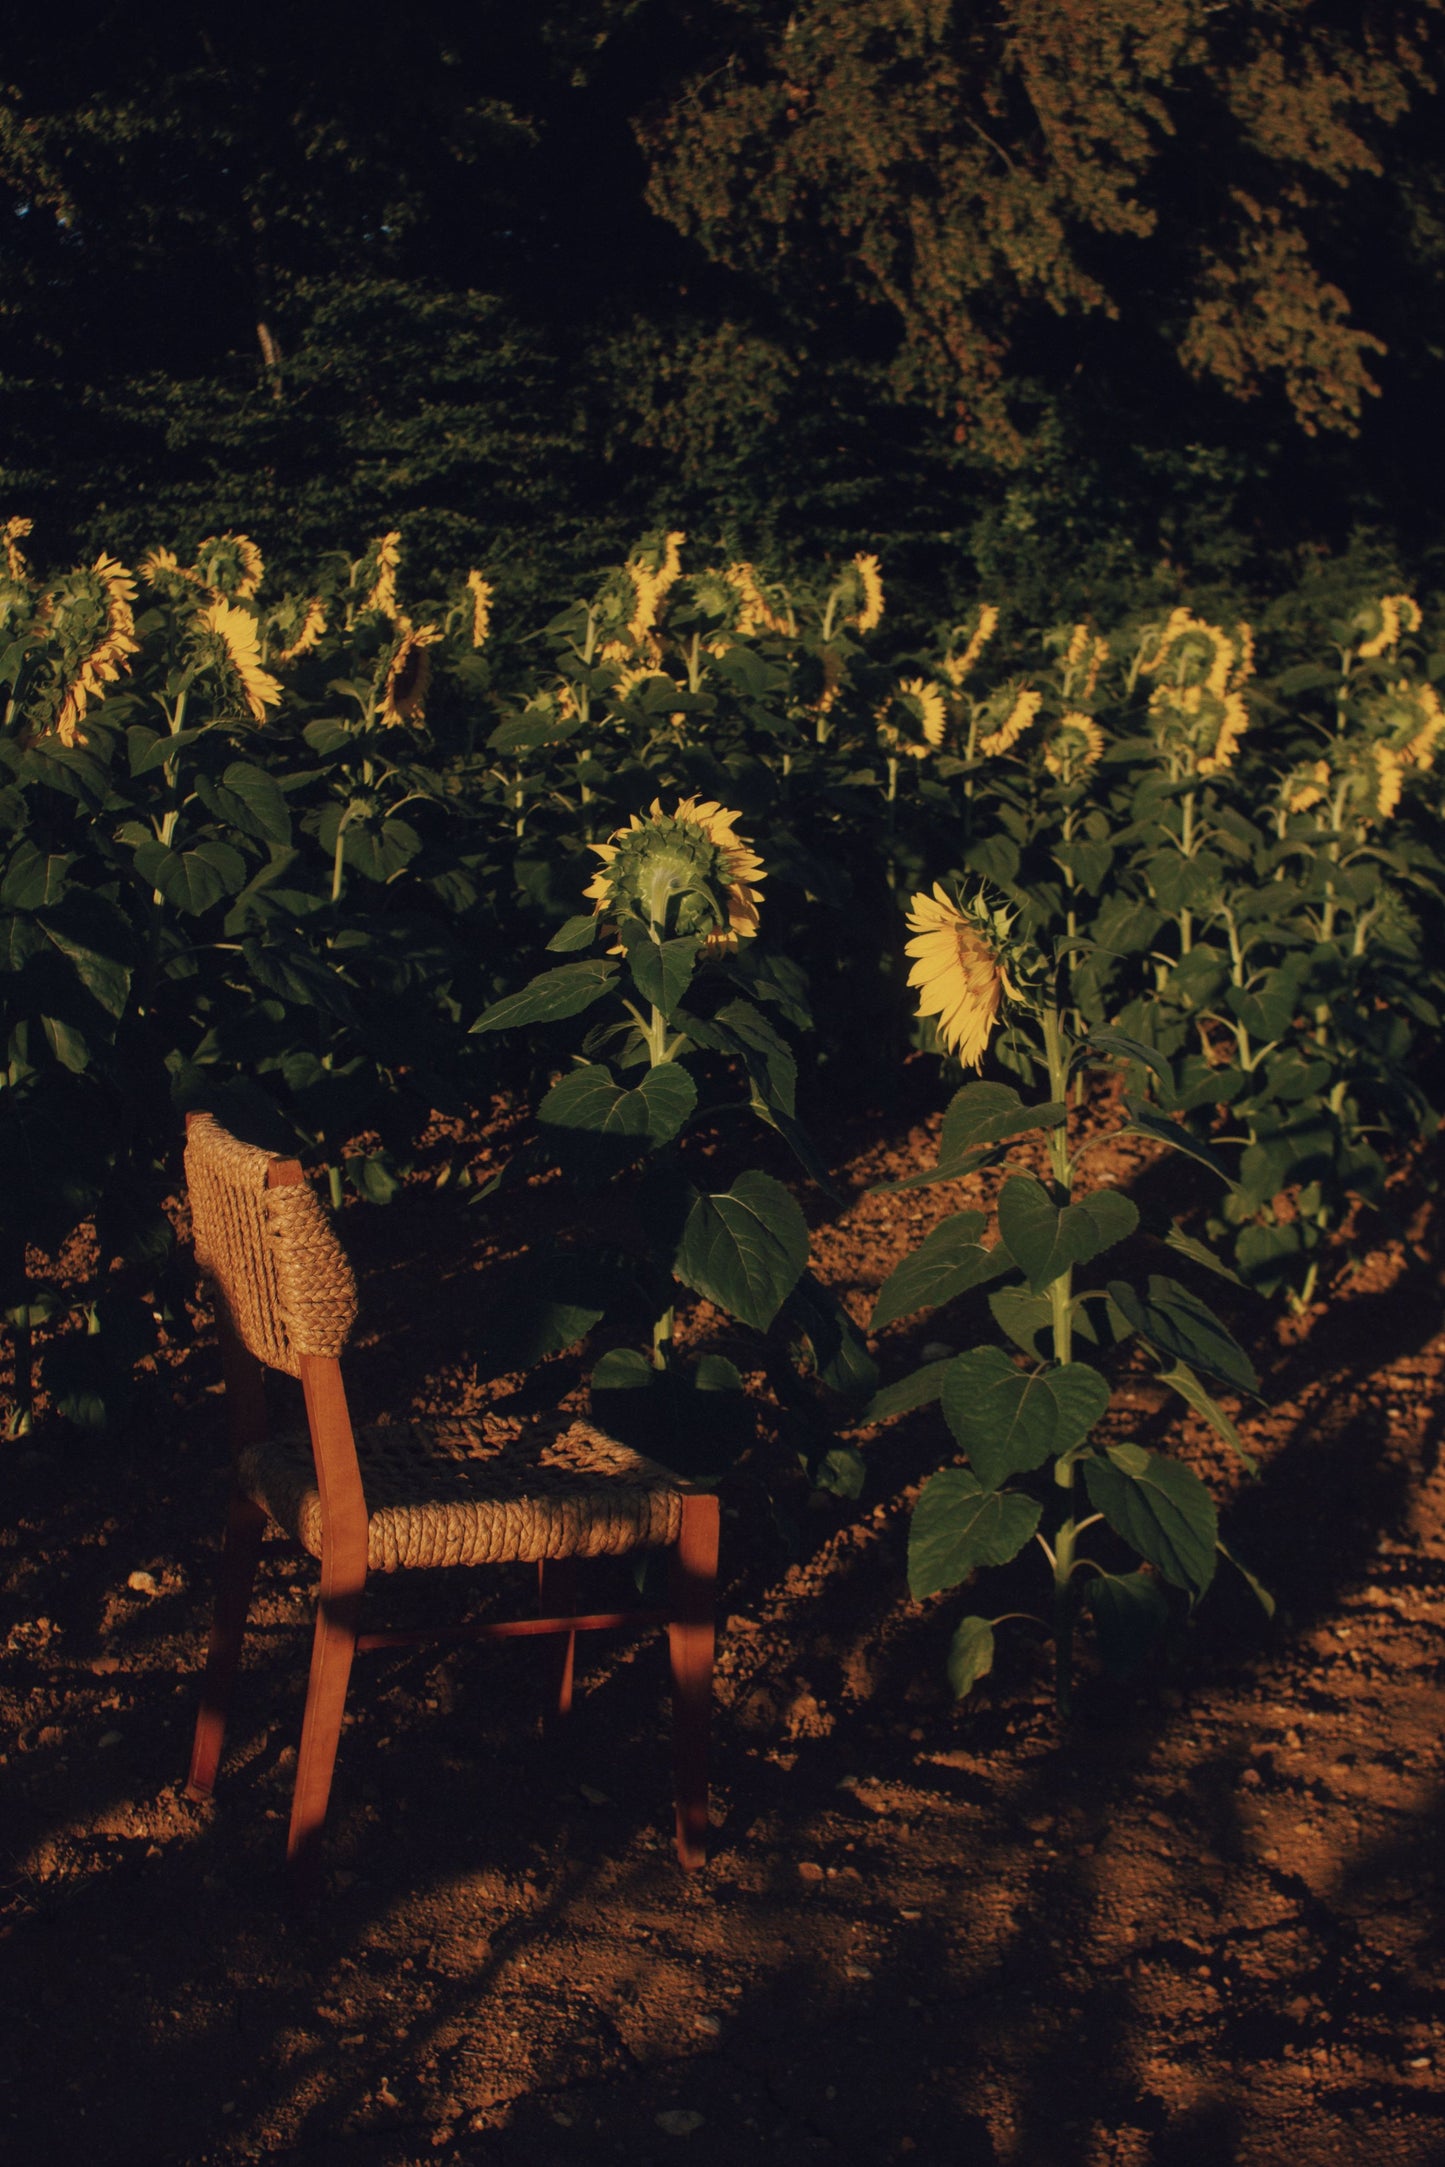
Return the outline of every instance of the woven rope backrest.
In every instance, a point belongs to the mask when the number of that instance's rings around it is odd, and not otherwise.
[[[269,1187],[270,1173],[279,1156],[240,1142],[209,1115],[198,1115],[189,1125],[184,1159],[198,1264],[215,1288],[242,1343],[263,1363],[297,1376],[300,1355],[339,1356],[356,1317],[356,1288],[349,1264],[322,1208],[305,1181]]]

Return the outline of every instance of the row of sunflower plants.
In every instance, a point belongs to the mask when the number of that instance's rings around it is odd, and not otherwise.
[[[1069,1017],[1073,1032],[1126,1031],[1129,1078],[1229,1156],[1236,1177],[1219,1219],[1243,1275],[1309,1299],[1323,1245],[1355,1193],[1380,1193],[1380,1138],[1429,1119],[1420,1063],[1435,1034],[1433,746],[1440,720],[1414,602],[1388,595],[1343,620],[1330,663],[1302,662],[1280,637],[1274,676],[1255,673],[1252,637],[1176,610],[1147,625],[1048,630],[1031,672],[989,602],[907,650],[882,650],[883,572],[867,554],[785,588],[742,561],[684,571],[682,535],[657,533],[530,642],[514,635],[498,677],[488,581],[472,570],[432,597],[408,594],[399,534],[324,561],[302,588],[268,601],[259,551],[242,535],[210,537],[186,561],[158,548],[133,573],[110,559],[47,583],[24,563],[25,521],[4,528],[7,874],[14,881],[5,1116],[37,1174],[10,1236],[7,1305],[22,1337],[44,1308],[14,1260],[56,1237],[56,1219],[104,1204],[102,1246],[148,1269],[168,1238],[158,1206],[178,1102],[220,1101],[379,1200],[395,1185],[395,1155],[426,1110],[479,1105],[501,1077],[554,1089],[557,1055],[550,1015],[504,1005],[542,934],[579,941],[593,850],[677,820],[726,855],[745,826],[768,873],[768,997],[750,935],[705,945],[687,983],[685,1052],[656,1066],[724,1079],[820,1173],[796,1116],[796,1050],[766,1037],[800,1029],[811,986],[815,1072],[859,1070],[883,1093],[908,1043],[935,1043],[928,1021],[910,1024],[903,975],[904,909],[922,881],[993,882],[1028,940],[1075,942]],[[596,965],[610,998],[645,1008],[624,938],[622,960],[575,957],[550,975]],[[662,943],[703,937],[635,907],[617,921]],[[704,1123],[693,1114],[646,1154],[670,1163]],[[1028,1083],[1040,1062],[1018,1034],[998,1051]],[[85,912],[94,937],[81,964],[60,944]],[[609,1075],[645,1058],[625,1035],[611,1042]],[[384,1143],[341,1163],[344,1141],[368,1129]],[[499,1003],[512,1031],[466,1024]],[[741,1001],[762,1024],[718,1019]]]

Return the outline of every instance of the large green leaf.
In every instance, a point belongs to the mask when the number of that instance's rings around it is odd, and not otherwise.
[[[1071,1362],[1045,1371],[1045,1380],[1055,1405],[1056,1423],[1053,1451],[1061,1455],[1080,1445],[1109,1409],[1110,1399],[1109,1386],[1103,1376],[1089,1365],[1079,1362]]]
[[[1247,1356],[1217,1317],[1192,1291],[1167,1276],[1154,1274],[1149,1277],[1147,1298],[1123,1281],[1109,1282],[1109,1294],[1132,1326],[1160,1352],[1192,1367],[1203,1369],[1244,1391],[1258,1393],[1259,1379]]]
[[[947,1674],[956,1698],[964,1699],[978,1681],[992,1671],[995,1651],[995,1638],[993,1623],[979,1615],[969,1615],[960,1621],[952,1637],[947,1665]]]
[[[603,1157],[621,1163],[641,1149],[655,1148],[673,1139],[696,1107],[696,1089],[688,1072],[676,1063],[662,1063],[646,1072],[634,1089],[618,1085],[605,1063],[591,1063],[570,1071],[546,1094],[537,1112],[542,1128],[562,1133],[568,1141],[600,1143]]]
[[[1130,1200],[1117,1191],[1105,1188],[1059,1209],[1041,1182],[1030,1176],[1012,1176],[1003,1184],[998,1205],[1000,1235],[1009,1252],[1028,1277],[1033,1293],[1040,1293],[1067,1270],[1086,1263],[1133,1232],[1138,1224],[1138,1212]]]
[[[878,1391],[859,1414],[859,1424],[873,1424],[891,1420],[939,1399],[945,1378],[954,1358],[949,1357],[927,1363],[907,1376]]]
[[[1258,1463],[1244,1445],[1235,1425],[1209,1393],[1194,1371],[1186,1363],[1176,1360],[1170,1367],[1160,1373],[1160,1381],[1172,1386],[1193,1410],[1200,1414],[1230,1447],[1251,1474],[1258,1473]]]
[[[699,1195],[687,1219],[672,1269],[683,1283],[753,1328],[765,1332],[807,1265],[808,1231],[802,1212],[786,1188],[770,1176],[750,1170],[739,1177],[727,1192]]]
[[[487,1032],[560,1020],[581,1013],[614,987],[618,966],[610,960],[594,959],[556,967],[530,981],[527,986],[489,1006],[471,1027],[472,1032]]]
[[[1218,1519],[1215,1503],[1202,1481],[1179,1462],[1152,1454],[1135,1445],[1120,1445],[1083,1462],[1086,1488],[1092,1505],[1141,1558],[1155,1567],[1170,1583],[1197,1596],[1207,1590],[1215,1571]]]
[[[1160,1114],[1144,1102],[1127,1096],[1125,1103],[1130,1117],[1122,1133],[1132,1131],[1164,1142],[1209,1169],[1231,1188],[1235,1185],[1226,1167],[1212,1148],[1197,1139],[1184,1127]]]
[[[1042,1508],[1028,1496],[984,1487],[969,1470],[950,1468],[935,1474],[924,1486],[912,1515],[908,1548],[908,1579],[915,1601],[958,1585],[979,1567],[1007,1563],[1023,1549],[1038,1527]]]
[[[941,1305],[966,1289],[995,1276],[1009,1264],[1006,1254],[995,1261],[994,1252],[981,1246],[979,1239],[987,1224],[985,1214],[970,1210],[954,1215],[933,1229],[915,1251],[893,1270],[878,1295],[869,1327],[875,1331],[919,1309]]]
[[[980,1347],[954,1358],[944,1382],[941,1402],[946,1421],[979,1480],[990,1489],[995,1489],[1010,1476],[1040,1466],[1053,1449],[1057,1428],[1057,1409],[1043,1372],[1021,1372],[999,1347]]]
[[[938,1155],[940,1165],[951,1162],[986,1145],[1039,1128],[1057,1127],[1066,1115],[1066,1107],[1054,1103],[1026,1106],[1014,1088],[996,1083],[974,1082],[965,1085],[954,1095],[944,1115]]]
[[[670,1022],[690,983],[702,943],[691,936],[658,943],[646,926],[636,919],[624,920],[621,929],[631,976],[641,996]]]
[[[790,1120],[795,1116],[797,1067],[791,1047],[761,1012],[748,1000],[735,1000],[720,1009],[713,1020],[739,1040],[742,1054],[756,1088],[768,1105]]]
[[[227,896],[238,893],[246,882],[246,862],[236,850],[218,840],[206,840],[189,849],[173,850],[154,840],[141,845],[135,855],[136,870],[172,907],[188,915],[199,915]]]
[[[288,845],[291,838],[291,817],[286,795],[273,776],[247,762],[230,762],[219,784],[204,776],[197,778],[197,795],[210,812],[228,825],[264,844]]]

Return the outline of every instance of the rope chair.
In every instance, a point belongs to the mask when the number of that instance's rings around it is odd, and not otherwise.
[[[296,1162],[240,1142],[207,1113],[188,1116],[185,1162],[198,1264],[214,1298],[236,1479],[224,1535],[215,1610],[188,1781],[193,1799],[212,1796],[261,1546],[270,1525],[297,1541],[321,1564],[313,1645],[286,1854],[300,1892],[315,1891],[325,1818],[354,1654],[421,1641],[565,1635],[557,1710],[570,1711],[577,1633],[649,1622],[667,1629],[672,1679],[678,1858],[686,1870],[704,1863],[718,1525],[718,1501],[579,1418],[543,1421],[519,1439],[498,1446],[482,1422],[413,1420],[353,1432],[339,1361],[356,1316],[355,1283],[343,1249]],[[361,1631],[362,1596],[369,1573],[513,1562],[537,1563],[541,1616],[410,1631]],[[585,1614],[576,1608],[577,1561],[652,1549],[669,1553],[668,1598],[658,1609]],[[302,1384],[309,1437],[274,1436],[266,1418],[265,1370],[283,1370]]]

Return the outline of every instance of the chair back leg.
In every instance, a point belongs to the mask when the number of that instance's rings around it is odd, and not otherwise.
[[[211,1798],[223,1745],[235,1674],[238,1666],[256,1572],[266,1528],[266,1515],[260,1504],[238,1492],[231,1499],[220,1560],[214,1612],[187,1782],[188,1795],[200,1801]]]
[[[676,1806],[676,1842],[678,1859],[685,1870],[695,1870],[705,1864],[708,1823],[708,1736],[710,1723],[715,1633],[714,1613],[719,1536],[719,1505],[714,1495],[701,1494],[685,1497],[680,1535],[669,1556],[669,1649],[672,1681]]]
[[[357,1635],[365,1571],[359,1576],[324,1575],[318,1605],[287,1847],[287,1860],[297,1898],[308,1900],[316,1894],[319,1881],[321,1845]]]

